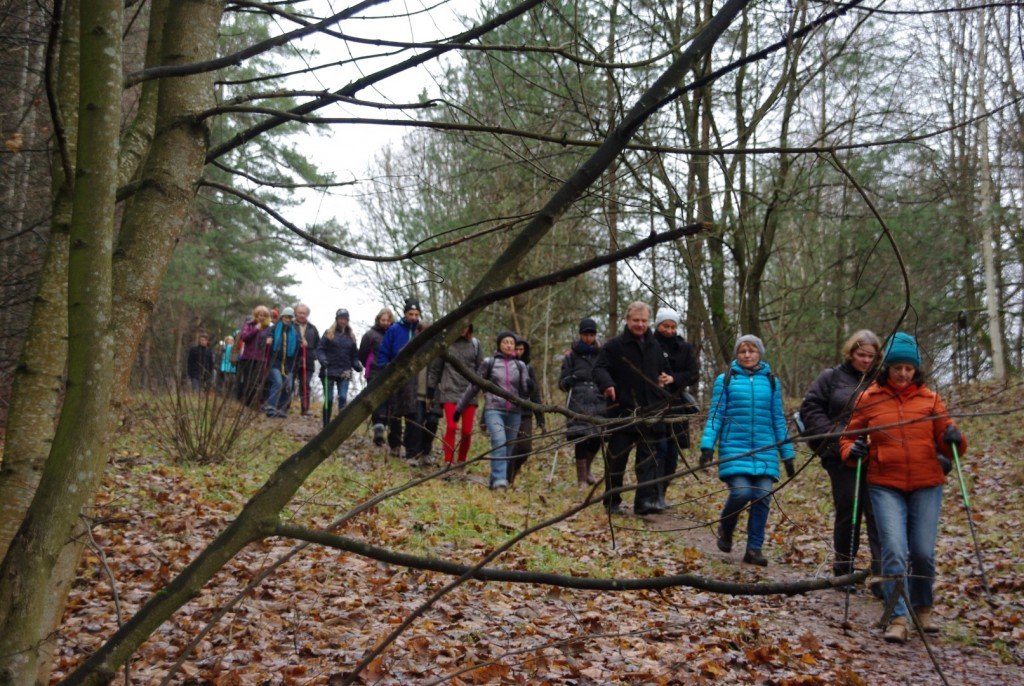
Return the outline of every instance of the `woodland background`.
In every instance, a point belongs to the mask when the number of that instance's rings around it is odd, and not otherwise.
[[[58,625],[85,539],[81,514],[103,480],[112,431],[132,409],[130,388],[153,388],[170,376],[197,330],[229,333],[256,303],[294,300],[286,264],[312,256],[337,262],[340,278],[371,285],[387,305],[415,292],[439,325],[327,431],[300,446],[185,572],[184,580],[111,643],[84,672],[93,680],[109,673],[231,555],[276,531],[278,514],[307,476],[359,427],[369,409],[438,350],[471,315],[482,333],[511,325],[531,340],[549,398],[558,361],[581,316],[601,313],[606,336],[618,330],[625,304],[637,298],[683,312],[686,337],[700,346],[707,379],[728,360],[738,332],[764,337],[774,370],[793,396],[837,356],[838,345],[854,328],[905,329],[919,337],[937,383],[1016,380],[1024,357],[1023,278],[1024,8],[1017,2],[826,3],[822,2],[497,2],[466,8],[460,35],[432,33],[431,14],[457,11],[444,3],[416,8],[378,0],[359,3],[65,0],[25,3],[1,1],[0,176],[0,407],[6,427],[0,477],[0,573],[0,655],[21,655]],[[315,135],[344,140],[354,124],[404,127],[408,131],[355,180],[311,164],[302,147]],[[304,207],[325,194],[345,195],[359,209],[315,224],[302,219]],[[424,92],[401,99],[385,91],[395,74],[414,74]],[[51,659],[44,650],[14,672],[45,673]],[[603,257],[647,240],[649,248],[611,261]],[[594,259],[579,276],[556,272]],[[541,288],[528,288],[531,279],[551,273]]]

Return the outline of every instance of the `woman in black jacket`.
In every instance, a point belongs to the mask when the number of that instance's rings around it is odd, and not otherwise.
[[[559,380],[559,388],[568,393],[567,405],[569,410],[581,414],[601,418],[605,417],[606,401],[594,379],[594,369],[600,350],[600,345],[597,340],[597,325],[593,319],[583,318],[579,325],[579,336],[563,359]],[[601,446],[600,426],[578,419],[570,419],[567,423],[566,436],[574,445],[578,487],[585,488],[597,482],[597,478],[591,474],[591,465]]]
[[[842,347],[843,362],[822,372],[810,386],[802,402],[799,412],[804,436],[816,436],[841,432],[846,426],[859,396],[872,382],[880,360],[881,341],[871,330],[860,330],[849,337]],[[871,573],[878,574],[880,570],[880,549],[870,502],[867,493],[864,471],[858,486],[855,470],[842,464],[839,448],[839,436],[810,440],[809,445],[821,459],[822,465],[829,475],[835,511],[833,535],[834,558],[833,574],[837,576],[851,573],[859,545],[861,516],[866,520],[871,559]],[[855,499],[858,503],[858,521],[853,523],[853,506]],[[852,534],[855,526],[858,533]]]
[[[338,413],[346,405],[350,382],[354,371],[361,372],[363,367],[358,357],[358,351],[355,336],[349,324],[349,313],[345,308],[336,311],[336,320],[325,332],[319,341],[315,351],[316,357],[320,365],[320,376],[323,381],[324,389],[323,423],[325,427],[330,420],[332,408],[336,403]]]
[[[677,472],[679,452],[690,448],[689,425],[687,421],[678,421],[681,416],[698,412],[686,389],[699,381],[700,371],[694,346],[677,334],[680,318],[673,309],[665,307],[658,310],[655,322],[655,338],[660,345],[668,364],[672,381],[665,387],[670,395],[668,417],[677,420],[667,424],[665,436],[659,439],[656,451],[656,457],[659,478]],[[660,492],[658,506],[667,510],[665,495],[669,481],[665,480],[658,484]]]

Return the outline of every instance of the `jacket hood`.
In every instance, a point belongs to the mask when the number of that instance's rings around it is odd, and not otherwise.
[[[530,355],[531,347],[528,341],[526,339],[516,336],[516,345],[522,345],[524,348],[523,354],[518,358],[529,365],[530,362]]]

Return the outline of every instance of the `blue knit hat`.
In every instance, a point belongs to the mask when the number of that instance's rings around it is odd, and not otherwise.
[[[902,332],[896,332],[887,342],[884,349],[884,363],[888,365],[899,363],[908,363],[912,364],[917,368],[921,368],[921,358],[915,338],[909,334]]]

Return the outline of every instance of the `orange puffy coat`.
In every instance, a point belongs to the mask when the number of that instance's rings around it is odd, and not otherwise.
[[[882,386],[874,383],[859,397],[847,428],[848,432],[878,427],[868,434],[869,448],[866,477],[869,484],[893,488],[906,492],[943,484],[945,476],[936,455],[937,450],[952,458],[951,446],[941,439],[945,429],[954,423],[948,416],[944,403],[935,392],[923,386],[912,384],[899,392],[887,384]],[[850,448],[859,435],[847,435],[840,438],[840,447],[843,460],[850,466],[856,465],[849,457]],[[962,438],[958,449],[962,455],[967,449],[966,439]]]

